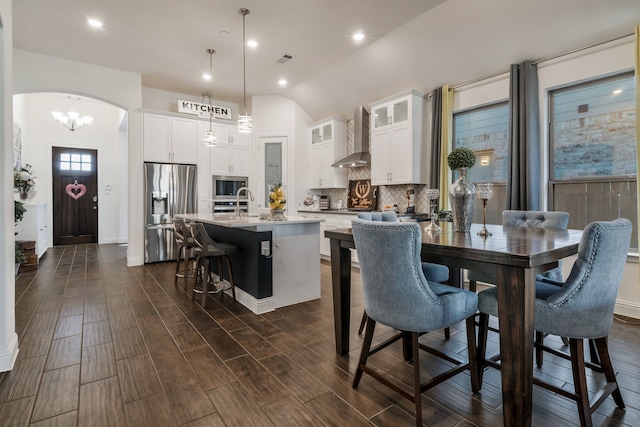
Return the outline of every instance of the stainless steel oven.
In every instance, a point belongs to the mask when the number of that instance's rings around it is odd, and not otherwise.
[[[236,208],[236,200],[213,200],[212,207],[212,213],[217,214],[234,213]],[[239,202],[239,208],[241,212],[248,213],[248,200],[245,198],[243,201],[242,197]]]
[[[239,189],[243,187],[248,187],[248,177],[226,176],[222,176],[212,175],[212,200],[236,200],[236,196]],[[241,200],[246,200],[248,196],[244,190],[240,196]]]
[[[235,212],[237,199],[239,203],[238,209],[242,212],[248,212],[248,195],[246,191],[243,191],[238,199],[237,194],[238,190],[244,187],[248,187],[248,177],[226,176],[222,176],[212,175],[212,211],[214,214],[219,213],[231,213]]]

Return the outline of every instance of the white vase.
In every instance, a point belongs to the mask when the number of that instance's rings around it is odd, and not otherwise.
[[[458,169],[459,178],[452,184],[449,193],[449,197],[452,210],[453,222],[454,231],[461,232],[469,232],[471,226],[476,199],[476,189],[473,183],[468,180],[467,175],[468,168],[464,167]]]

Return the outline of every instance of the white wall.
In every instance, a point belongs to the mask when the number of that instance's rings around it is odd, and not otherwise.
[[[209,103],[208,98],[204,98],[204,102],[202,96],[185,94],[152,88],[142,87],[142,105],[144,109],[156,110],[177,113],[177,100],[185,100],[199,103]],[[217,122],[229,124],[231,122],[235,124],[236,122],[239,109],[237,104],[211,98],[211,103],[214,105],[223,106],[231,109],[233,120],[220,120]]]
[[[18,337],[15,330],[15,299],[14,216],[12,203],[5,203],[12,199],[13,187],[13,155],[12,94],[13,78],[12,65],[13,61],[12,42],[12,0],[0,0],[0,17],[4,26],[0,29],[0,103],[1,155],[2,167],[0,167],[0,191],[4,196],[5,201],[0,209],[0,242],[0,271],[2,275],[0,279],[0,372],[11,370],[13,366],[18,353]]]
[[[22,142],[22,164],[30,164],[37,179],[36,189],[37,193],[32,202],[47,204],[48,231],[48,241],[51,246],[53,241],[52,147],[71,147],[97,150],[98,154],[98,243],[126,243],[126,235],[120,236],[121,227],[126,234],[127,227],[126,218],[122,218],[124,224],[120,223],[120,207],[127,208],[126,199],[121,198],[122,192],[126,193],[126,182],[121,182],[120,177],[127,176],[128,166],[128,147],[123,142],[123,133],[120,129],[122,110],[104,102],[84,99],[73,101],[73,105],[79,114],[92,116],[94,120],[90,126],[85,126],[73,132],[53,120],[51,111],[67,112],[72,102],[67,96],[60,94],[29,93],[14,96],[15,104],[21,106],[20,123],[24,132]]]
[[[634,41],[632,36],[620,40],[552,60],[542,62],[538,64],[539,101],[541,111],[540,134],[545,142],[549,137],[546,124],[549,118],[548,103],[548,91],[561,87],[630,70],[634,68]],[[509,75],[507,69],[505,74],[456,89],[454,93],[454,112],[505,100],[509,97]],[[627,262],[615,309],[616,313],[640,319],[640,270],[637,256],[632,256]],[[542,188],[548,188],[548,164],[543,162],[543,177]],[[574,259],[570,258],[563,264],[567,274],[571,267]],[[548,144],[542,144],[543,158],[548,158]],[[541,201],[543,207],[547,207],[547,199],[545,195]]]
[[[128,125],[128,169],[129,181],[128,219],[129,229],[127,238],[128,244],[127,265],[141,265],[143,261],[143,194],[142,157],[141,120],[142,93],[141,76],[137,74],[53,57],[20,50],[13,49],[13,72],[16,77],[13,82],[13,94],[36,92],[59,92],[76,94],[101,100],[127,111]],[[113,185],[119,185],[115,181]]]
[[[262,153],[255,149],[260,138],[277,137],[287,137],[287,176],[283,180],[287,186],[287,207],[289,214],[295,214],[297,202],[303,198],[307,187],[304,177],[308,167],[308,157],[306,145],[308,141],[308,124],[312,122],[311,118],[302,110],[298,104],[291,100],[280,96],[254,96],[252,100],[253,127],[252,142],[254,157],[252,161],[252,176],[257,177],[258,172],[257,163],[263,161],[261,157]],[[256,191],[257,187],[252,187],[252,191]],[[259,180],[254,178],[254,182]]]

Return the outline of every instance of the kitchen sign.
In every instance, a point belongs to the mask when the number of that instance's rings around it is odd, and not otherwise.
[[[349,188],[347,208],[355,210],[375,210],[377,199],[377,186],[371,186],[371,182],[369,178],[364,180],[349,180]]]
[[[225,119],[232,120],[233,118],[231,108],[228,107],[206,104],[182,100],[177,100],[177,106],[178,112],[206,117],[208,118],[210,115],[214,118],[219,119]]]

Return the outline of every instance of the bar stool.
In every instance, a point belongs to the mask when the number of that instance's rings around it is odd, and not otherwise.
[[[194,286],[192,300],[195,300],[196,293],[202,293],[202,307],[206,307],[206,299],[209,294],[222,293],[228,289],[231,289],[233,301],[235,304],[236,298],[231,262],[229,255],[239,252],[239,248],[232,244],[216,242],[210,237],[202,223],[193,223],[191,226],[191,233],[195,243],[194,251],[196,258],[196,283]],[[217,258],[217,263],[218,267],[217,272],[221,283],[220,287],[216,287],[213,281],[214,289],[210,290],[208,289],[211,276],[211,263],[213,258]],[[225,288],[223,281],[223,258],[226,262],[230,288]]]
[[[174,285],[177,285],[178,278],[184,278],[184,289],[187,289],[188,278],[193,276],[188,273],[194,271],[194,269],[189,269],[189,261],[192,250],[196,246],[195,241],[191,235],[191,231],[188,225],[182,219],[174,219],[173,222],[175,239],[178,249],[178,253],[176,265],[176,270],[174,280]],[[184,264],[184,268],[182,273],[180,273],[180,268],[181,260]]]

